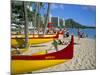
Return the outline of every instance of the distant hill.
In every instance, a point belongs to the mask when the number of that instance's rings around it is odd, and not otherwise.
[[[65,20],[65,26],[68,28],[83,28],[81,29],[86,28],[94,28],[96,27],[82,25],[76,22],[72,19],[69,19]]]

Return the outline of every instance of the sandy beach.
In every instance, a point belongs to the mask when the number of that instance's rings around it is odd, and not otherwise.
[[[11,0],[11,26],[11,65],[12,71],[11,69],[11,74],[16,74],[25,73],[23,74],[30,73],[49,72],[71,71],[82,70],[91,70],[96,69],[96,38],[95,40],[96,34],[96,8],[95,6],[91,6],[92,9],[90,9],[90,6],[69,4],[62,4],[58,3],[58,4],[55,3],[43,2],[27,1]],[[88,9],[83,9],[85,7]],[[79,36],[80,38],[80,39],[78,38]],[[82,15],[79,14],[81,13]],[[85,11],[85,15],[84,13]]]
[[[83,38],[82,37],[79,41],[77,37],[74,37],[75,41],[74,50],[74,55],[73,59],[70,60],[61,64],[47,68],[40,70],[31,72],[33,73],[38,72],[46,72],[61,71],[65,71],[80,70],[86,70],[95,69],[96,67],[96,40],[95,39]]]

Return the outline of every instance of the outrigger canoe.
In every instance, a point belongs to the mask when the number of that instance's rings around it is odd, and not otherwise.
[[[27,38],[29,38],[29,45],[39,44],[48,42],[54,40],[52,39],[57,39],[59,36],[59,34],[55,34],[57,35],[47,35],[43,36],[35,37],[32,35],[31,35]],[[23,35],[19,35],[15,36],[12,36],[11,39],[11,46],[13,47],[17,47],[15,46],[19,47],[24,44],[25,44],[25,36]]]
[[[71,60],[73,57],[74,42],[74,39],[72,35],[71,40],[71,42],[67,45],[68,46],[63,49],[59,51],[51,53],[39,55],[30,55],[32,56],[24,55],[14,55],[10,58],[12,59],[11,64],[11,69],[12,67],[11,72],[12,74],[16,74],[28,72],[34,71],[42,69],[56,65],[64,62],[67,61]]]
[[[58,34],[45,34],[47,35],[39,34],[40,35],[36,34],[29,34],[28,37],[41,37],[39,36],[46,37],[54,37]],[[22,37],[24,38],[26,36],[23,34],[12,34],[11,38]]]

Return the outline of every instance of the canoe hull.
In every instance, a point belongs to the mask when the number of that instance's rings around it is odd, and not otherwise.
[[[13,73],[11,74],[17,74],[21,73],[34,71],[38,70],[49,67],[62,63],[66,61],[69,61],[67,60],[26,60],[28,61],[22,60],[12,60],[11,63],[12,63],[12,67],[10,68],[12,68],[11,72]]]
[[[16,74],[21,73],[34,71],[38,70],[52,66],[59,64],[72,59],[73,57],[74,42],[74,39],[72,35],[71,41],[68,45],[68,46],[61,50],[56,52],[46,54],[40,55],[36,55],[26,56],[28,55],[16,56],[17,55],[11,57],[12,61],[11,60],[12,63],[12,74]]]
[[[59,36],[59,34],[55,34],[49,35],[50,34],[42,36],[34,35],[30,35],[28,36],[29,42],[28,40],[29,45],[32,45],[44,43],[51,41],[54,39],[57,39]],[[15,46],[19,47],[23,45],[24,43],[25,45],[25,35],[12,35],[11,40],[11,47],[17,47]]]
[[[23,37],[24,39],[25,35],[21,34],[17,34],[19,35],[12,35],[12,38],[21,37]],[[42,37],[54,37],[58,34],[47,34]],[[34,35],[30,34],[28,35],[29,39],[31,37],[39,37],[39,35],[37,34],[32,34]]]

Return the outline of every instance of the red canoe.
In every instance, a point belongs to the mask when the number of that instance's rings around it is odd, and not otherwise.
[[[74,43],[74,39],[72,35],[71,40],[71,41],[67,47],[59,51],[52,53],[45,54],[43,55],[36,55],[28,56],[26,55],[20,56],[21,55],[17,56],[12,56],[12,60],[49,60],[62,59],[72,59],[73,57],[73,53]]]

